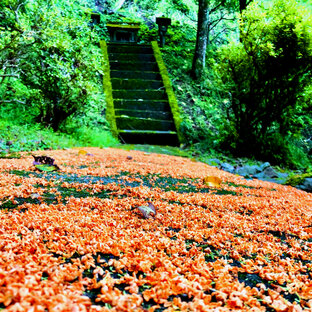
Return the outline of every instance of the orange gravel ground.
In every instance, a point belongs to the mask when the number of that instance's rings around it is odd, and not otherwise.
[[[62,312],[95,311],[312,311],[312,195],[291,187],[257,180],[246,180],[240,177],[186,158],[115,149],[89,148],[85,150],[92,155],[79,155],[77,149],[63,151],[35,152],[53,157],[62,170],[57,173],[40,173],[32,166],[33,158],[25,153],[21,159],[0,159],[0,307],[6,311],[58,311]],[[158,211],[155,218],[144,219],[137,207],[152,202]],[[214,176],[221,178],[221,186],[213,188],[203,184],[203,177]]]

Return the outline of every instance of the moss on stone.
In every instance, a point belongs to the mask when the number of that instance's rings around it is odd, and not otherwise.
[[[133,29],[140,29],[140,23],[133,23],[132,25],[130,24],[117,24],[109,23],[105,26],[113,28]]]
[[[285,184],[287,185],[291,185],[291,186],[295,187],[302,184],[306,178],[312,178],[312,173],[310,172],[311,173],[299,174],[291,175],[287,180]]]
[[[114,105],[112,91],[112,87],[110,75],[109,57],[108,56],[107,45],[105,41],[100,41],[100,44],[103,55],[103,68],[104,72],[103,81],[104,92],[106,97],[106,118],[110,125],[111,129],[111,131],[114,137],[118,138],[118,131],[116,123]]]
[[[162,58],[161,53],[161,52],[156,41],[151,42],[155,58],[158,65],[159,69],[168,97],[169,104],[172,112],[175,125],[176,128],[179,141],[182,143],[185,141],[180,129],[181,124],[182,120],[180,113],[180,111],[177,100],[172,87],[166,66]]]

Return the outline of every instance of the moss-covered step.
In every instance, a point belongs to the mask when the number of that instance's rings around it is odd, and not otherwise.
[[[107,48],[107,43],[104,41],[100,41],[100,45],[103,56],[103,85],[106,101],[106,113],[105,111],[106,119],[110,127],[110,129],[114,137],[118,138],[118,130],[116,124],[114,108],[114,105],[112,93],[112,89],[110,73],[109,58]]]
[[[147,130],[168,131],[176,131],[175,126],[172,120],[162,120],[158,119],[146,118],[131,117],[123,115],[123,116],[118,117],[117,115],[116,118],[116,123],[119,130]]]
[[[117,90],[126,89],[130,90],[134,90],[159,89],[164,89],[163,83],[161,81],[157,80],[137,79],[114,78],[113,79],[112,77],[111,81],[113,89]]]
[[[182,134],[181,129],[181,125],[182,119],[180,109],[172,87],[171,83],[166,66],[162,58],[160,49],[159,48],[158,44],[156,41],[152,41],[151,44],[154,54],[162,79],[166,92],[173,117],[173,119],[176,129],[178,137],[178,138],[181,143],[185,141],[184,135]]]
[[[127,109],[116,109],[115,107],[115,116],[118,117],[126,116],[131,117],[147,118],[151,118],[163,120],[172,120],[172,115],[170,111],[155,111],[147,110]]]
[[[161,111],[170,111],[170,107],[168,101],[169,100],[157,100],[159,101],[152,100],[142,100],[132,99],[134,100],[126,99],[116,99],[115,98],[114,103],[115,110],[118,109],[123,109],[140,110]]]
[[[110,61],[118,60],[119,61],[142,61],[151,62],[155,62],[155,58],[153,54],[144,54],[140,53],[136,54],[126,53],[110,53],[109,56]]]
[[[127,70],[146,71],[158,71],[158,66],[156,62],[135,61],[130,62],[126,61],[110,61],[110,66],[111,70]]]
[[[161,53],[156,43],[152,41],[151,45],[123,44],[113,43],[107,44],[106,52],[109,65],[109,78],[111,86],[114,110],[114,119],[120,140],[125,143],[172,145],[178,145],[181,135],[177,130],[180,122],[177,104],[164,63],[161,57]]]
[[[107,48],[109,54],[112,53],[134,53],[153,54],[153,50],[151,46],[149,45],[128,44],[109,43]]]
[[[133,70],[135,71],[125,70],[111,70],[110,74],[111,78],[115,78],[132,79],[138,79],[157,80],[161,80],[161,76],[159,72],[147,71],[141,71]]]
[[[164,90],[113,90],[113,98],[116,99],[133,99],[152,100],[160,100],[167,99],[167,95]]]
[[[119,132],[119,136],[122,142],[126,142],[130,144],[146,144],[161,145],[165,145],[178,146],[179,144],[177,133],[174,131],[151,131],[145,130],[141,131],[137,130],[120,130]]]

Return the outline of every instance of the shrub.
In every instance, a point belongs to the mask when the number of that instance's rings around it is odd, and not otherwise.
[[[8,114],[12,109],[20,117],[28,114],[38,121],[57,130],[67,118],[78,113],[92,110],[95,105],[103,110],[105,105],[101,85],[101,57],[100,50],[96,45],[99,39],[89,26],[90,14],[82,0],[78,5],[67,0],[47,1],[38,0],[30,1],[23,6],[21,0],[15,0],[9,5],[5,5],[3,13],[6,18],[1,22],[2,30],[0,40],[0,91]],[[4,80],[3,75],[9,75]]]
[[[305,123],[311,122],[308,113],[311,108],[311,101],[307,101],[303,94],[310,82],[312,66],[312,52],[311,15],[293,0],[275,0],[270,7],[264,9],[256,2],[249,6],[241,18],[240,31],[240,41],[235,41],[219,50],[219,64],[217,69],[229,95],[226,107],[227,122],[223,129],[224,141],[224,146],[232,148],[238,155],[257,155],[267,159],[282,161],[289,153],[290,148],[288,143],[295,135],[299,134]]]

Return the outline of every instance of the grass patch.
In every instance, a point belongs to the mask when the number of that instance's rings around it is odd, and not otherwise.
[[[0,158],[18,158],[20,157],[18,152],[25,151],[57,149],[63,149],[82,146],[92,146],[105,147],[117,145],[118,141],[111,135],[109,131],[94,128],[82,127],[71,130],[75,132],[68,131],[67,133],[59,132],[55,132],[49,128],[44,128],[38,124],[23,124],[25,125],[16,124],[10,121],[0,119]]]

